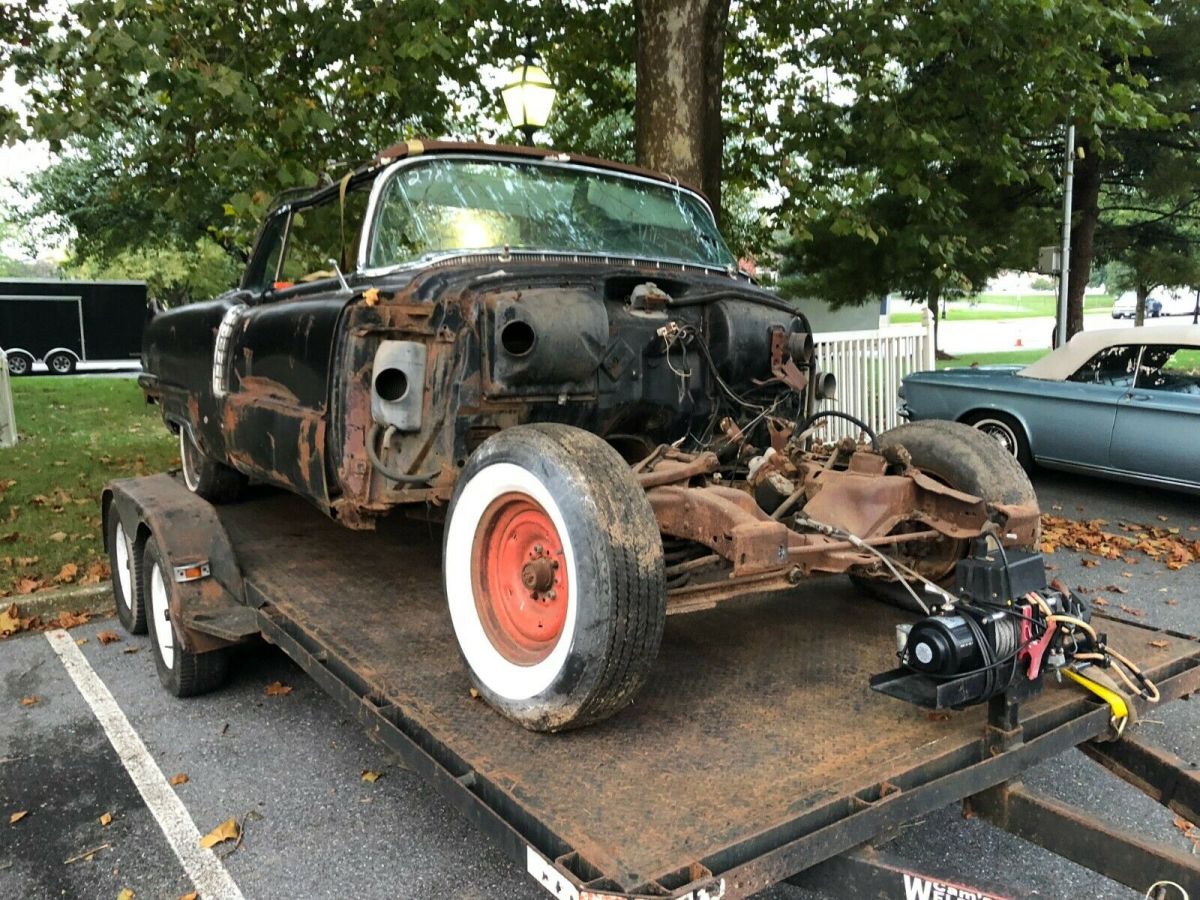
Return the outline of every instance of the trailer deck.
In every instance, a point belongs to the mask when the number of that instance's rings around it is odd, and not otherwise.
[[[292,496],[263,491],[250,501],[218,509],[265,636],[280,646],[414,768],[436,782],[453,802],[557,896],[745,896],[865,842],[892,827],[1010,780],[1031,766],[1109,731],[1109,714],[1074,686],[1053,685],[1018,710],[1019,729],[999,730],[985,707],[936,715],[869,691],[868,676],[894,666],[894,626],[905,614],[861,597],[845,579],[829,578],[792,591],[671,618],[651,680],[634,705],[605,723],[552,737],[523,731],[472,697],[444,605],[440,579],[440,527],[410,520],[386,521],[375,534],[347,531]],[[1112,643],[1135,656],[1169,700],[1200,688],[1200,643],[1189,637],[1104,618]]]

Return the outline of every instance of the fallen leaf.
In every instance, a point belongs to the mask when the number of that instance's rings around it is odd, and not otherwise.
[[[99,822],[101,826],[106,827],[111,823],[112,819],[111,813],[106,812],[99,817]]]
[[[1178,606],[1179,602],[1177,599],[1168,599],[1164,601],[1166,605],[1171,606]]]
[[[1132,578],[1134,577],[1132,573],[1130,572],[1120,572],[1121,576],[1124,577],[1128,578]]]
[[[133,890],[124,887],[117,895],[117,900],[134,900],[135,894]]]
[[[275,681],[265,686],[265,694],[268,696],[284,696],[292,693],[293,687],[286,685],[279,681]]]
[[[116,632],[109,630],[104,630],[97,633],[96,637],[103,646],[113,642],[117,642],[121,641],[121,636]]]
[[[1169,642],[1165,640],[1153,640],[1148,642],[1150,646],[1157,648],[1164,648],[1169,646]]]
[[[169,779],[170,786],[178,786],[187,783],[189,780],[189,776],[184,773],[178,773]]]
[[[42,586],[42,581],[33,578],[25,577],[18,581],[17,586],[17,593],[22,595],[32,593]]]
[[[367,770],[362,772],[361,778],[363,782],[373,783],[381,777],[382,772]]]
[[[40,702],[40,697],[33,695],[24,697],[20,701],[20,705],[27,707],[35,705]]]
[[[77,563],[65,563],[62,567],[54,580],[59,583],[67,583],[73,581],[76,577],[79,571]]]
[[[1109,605],[1109,600],[1099,596],[1092,599],[1094,605],[1103,607]]]
[[[947,712],[943,711],[926,711],[925,715],[928,720],[934,722],[947,721],[951,719],[951,715]]]
[[[90,619],[90,613],[84,612],[75,613],[63,612],[50,622],[51,627],[55,627],[65,629],[76,627],[87,623]],[[77,643],[87,642],[87,638],[82,638]]]
[[[199,843],[202,848],[209,849],[220,843],[231,840],[236,840],[240,835],[240,828],[235,818],[229,818],[200,839]]]
[[[469,690],[469,694],[472,699],[477,699],[481,696],[479,692],[476,688],[472,687]]]
[[[1139,618],[1147,615],[1146,611],[1138,608],[1130,607],[1121,602],[1118,606],[1121,611]]]
[[[198,893],[194,891],[180,896],[177,900],[198,900]]]
[[[140,652],[140,647],[135,646],[131,646],[123,649],[122,653],[128,655],[134,654]]]
[[[1081,561],[1081,565],[1087,568],[1094,568],[1098,566],[1099,562],[1093,559],[1089,558],[1083,558]]]
[[[65,541],[67,537],[66,532],[58,531],[47,536],[50,541],[60,543]]]
[[[1158,516],[1156,518],[1160,521],[1165,522],[1169,520],[1169,517],[1166,515],[1157,515]]]
[[[379,302],[380,293],[377,288],[370,288],[363,292],[363,300],[366,306],[374,306]]]
[[[12,604],[7,609],[0,611],[0,636],[5,636],[15,633],[21,629],[18,609],[16,604]]]
[[[28,812],[26,809],[21,811],[18,811],[11,814],[9,819],[10,825],[18,822],[27,816]]]

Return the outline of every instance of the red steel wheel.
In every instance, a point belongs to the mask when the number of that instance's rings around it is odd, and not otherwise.
[[[519,665],[530,665],[545,659],[553,650],[562,634],[571,597],[563,543],[549,514],[535,499],[522,493],[510,492],[497,498],[485,510],[478,525],[472,549],[471,568],[475,599],[480,619],[491,642],[508,660]]]

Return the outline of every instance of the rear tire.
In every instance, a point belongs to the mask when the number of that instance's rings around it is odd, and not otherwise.
[[[224,682],[228,671],[229,649],[224,648],[198,654],[186,651],[180,643],[175,625],[170,614],[170,605],[174,584],[170,576],[171,569],[160,550],[156,539],[152,535],[146,542],[142,566],[144,577],[143,591],[147,604],[148,630],[152,641],[157,673],[164,688],[175,697],[183,698],[199,695],[216,689]]]
[[[144,598],[142,570],[142,562],[135,543],[134,535],[126,531],[114,503],[109,506],[106,539],[116,608],[119,621],[128,634],[141,634],[147,633],[147,621]]]
[[[558,731],[598,722],[630,704],[641,689],[658,652],[664,627],[666,594],[662,543],[656,520],[645,493],[618,452],[595,435],[569,426],[541,424],[512,427],[492,436],[477,449],[459,476],[444,535],[444,578],[452,622],[473,685],[497,711],[533,731]]]
[[[180,424],[179,431],[181,466],[185,484],[190,491],[214,504],[228,503],[237,500],[247,484],[247,478],[239,472],[211,458],[198,446],[188,426]]]
[[[993,438],[964,423],[936,420],[923,420],[898,426],[880,435],[880,449],[901,444],[910,454],[914,466],[952,488],[980,497],[989,503],[1012,504],[1037,503],[1036,494],[1027,474],[1014,457]],[[905,586],[896,580],[851,576],[855,584],[883,602],[916,612],[923,612]],[[934,582],[947,589],[953,586],[954,574],[953,570]],[[1020,549],[1037,549],[1040,536],[1040,525],[1030,543]],[[907,582],[919,595],[923,595],[923,582]]]
[[[46,365],[51,374],[58,375],[66,375],[73,374],[76,369],[76,359],[69,353],[65,351],[58,351],[47,356],[45,360]]]

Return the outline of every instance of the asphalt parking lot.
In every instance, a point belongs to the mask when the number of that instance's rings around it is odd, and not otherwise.
[[[242,842],[217,845],[215,852],[226,875],[246,898],[401,897],[405,898],[546,897],[524,872],[352,722],[277,650],[260,643],[242,650],[229,685],[215,695],[175,701],[158,687],[149,639],[128,637],[104,644],[98,635],[119,629],[115,620],[96,620],[68,634],[143,743],[160,779],[185,773],[187,781],[172,787],[188,822],[159,824],[83,693],[46,636],[32,633],[0,643],[3,715],[0,723],[0,895],[16,897],[114,897],[127,888],[137,897],[180,897],[198,889],[166,839],[163,828],[193,827],[201,836],[231,817],[242,823]],[[949,809],[903,829],[890,849],[929,874],[1018,896],[1132,898],[1140,895]],[[1079,553],[1060,549],[1049,559],[1059,577],[1108,597],[1112,613],[1121,602],[1142,622],[1200,635],[1200,564],[1175,571],[1145,557],[1084,567]],[[1200,529],[1200,504],[1186,496],[1042,472],[1035,480],[1044,511],[1068,517]],[[1029,773],[1025,783],[1186,851],[1192,846],[1173,824],[1171,815],[1074,751]],[[1200,744],[1200,707],[1181,701],[1141,724],[1143,735],[1189,758]],[[761,896],[778,899],[809,896],[798,889],[782,885]],[[265,691],[275,681],[291,691]],[[19,810],[28,813],[11,825],[8,818]],[[363,772],[382,773],[375,781],[363,780]]]

